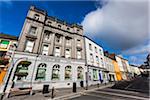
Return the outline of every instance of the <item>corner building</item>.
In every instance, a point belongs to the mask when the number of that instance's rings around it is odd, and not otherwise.
[[[81,80],[82,81],[85,87],[85,73],[87,70],[85,66],[84,44],[83,33],[83,27],[76,24],[70,24],[66,22],[56,18],[48,16],[46,11],[41,10],[36,8],[32,5],[29,10],[22,29],[19,39],[19,44],[17,49],[14,55],[14,64],[13,68],[9,82],[7,87],[7,91],[8,91],[12,88],[31,88],[34,90],[38,90],[43,89],[43,85],[49,85],[49,90],[53,87],[58,88],[63,88],[72,87],[73,82],[77,82],[76,83],[79,88]]]
[[[87,37],[85,35],[84,41],[85,39],[85,48],[86,62],[85,62],[87,67],[88,73],[88,85],[93,85],[103,83],[107,83],[108,81],[108,75],[106,67],[105,68],[104,55],[103,48],[93,41]]]

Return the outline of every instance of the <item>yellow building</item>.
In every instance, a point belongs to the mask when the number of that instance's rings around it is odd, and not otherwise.
[[[17,44],[17,38],[18,37],[9,35],[1,33],[0,34],[0,84],[4,83],[3,82],[3,80],[5,76],[6,75],[10,60],[12,52],[13,46]]]

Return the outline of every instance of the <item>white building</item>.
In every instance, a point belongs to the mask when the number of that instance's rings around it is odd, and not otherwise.
[[[86,64],[88,71],[88,84],[90,85],[100,83],[102,82],[105,83],[107,82],[107,74],[105,72],[106,70],[104,61],[104,57],[103,48],[87,37],[85,35],[84,41],[85,39],[85,50]]]
[[[130,65],[132,74],[132,76],[139,75],[141,74],[140,69],[139,70],[138,66],[132,65]]]

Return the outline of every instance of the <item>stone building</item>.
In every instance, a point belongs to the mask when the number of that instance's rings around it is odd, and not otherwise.
[[[9,74],[11,75],[9,79],[6,91],[7,92],[14,88],[32,88],[32,90],[41,90],[43,87],[43,85],[49,85],[49,90],[53,87],[58,88],[63,88],[72,87],[73,82],[76,82],[77,86],[80,86],[80,83],[82,80],[85,87],[85,82],[86,78],[85,73],[87,70],[85,66],[85,54],[84,45],[83,30],[82,26],[75,24],[70,24],[54,17],[48,16],[47,12],[43,10],[35,8],[34,6],[31,6],[29,10],[19,37],[19,41],[18,46],[14,55],[14,63],[12,67],[13,67]]]
[[[103,48],[93,41],[87,37],[85,35],[84,41],[85,39],[85,48],[86,64],[88,72],[88,84],[91,85],[100,83],[104,83],[108,82],[108,78],[107,76],[106,69],[105,65],[104,58]]]

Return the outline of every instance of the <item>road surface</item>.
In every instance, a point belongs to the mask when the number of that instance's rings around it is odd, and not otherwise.
[[[106,89],[100,89],[95,91],[83,93],[81,96],[70,99],[71,100],[149,100],[148,97],[148,95],[137,92],[134,92],[122,90],[113,89],[109,88],[104,88]]]

